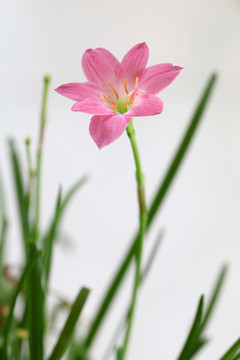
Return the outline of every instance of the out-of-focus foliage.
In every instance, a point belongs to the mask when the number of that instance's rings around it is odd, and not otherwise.
[[[8,234],[8,216],[6,212],[3,185],[0,178],[0,360],[58,360],[64,358],[70,360],[89,360],[93,342],[110,307],[135,257],[137,234],[117,271],[102,301],[84,338],[79,338],[79,329],[82,323],[78,321],[88,297],[90,290],[84,287],[80,289],[74,301],[58,298],[50,309],[48,299],[51,288],[50,278],[53,255],[64,214],[73,197],[87,180],[86,176],[81,177],[64,195],[62,189],[58,190],[55,208],[48,228],[45,234],[40,227],[39,221],[41,206],[41,174],[44,143],[44,137],[46,126],[46,111],[50,79],[47,75],[44,80],[42,107],[40,122],[40,130],[35,167],[31,157],[31,141],[27,138],[26,143],[28,173],[24,174],[20,155],[14,140],[10,140],[8,145],[21,232],[20,237],[24,254],[21,267],[13,272],[5,255],[6,241]],[[216,76],[212,74],[200,99],[189,125],[152,202],[149,208],[147,229],[149,229],[171,185],[195,134],[215,84]],[[220,291],[226,271],[225,266],[220,273],[208,305],[204,310],[204,298],[201,297],[193,324],[182,351],[178,358],[180,360],[189,360],[207,343],[204,332]],[[104,358],[107,359],[113,353],[120,333],[125,326],[129,314],[128,309],[120,309],[123,314],[122,321],[118,328],[113,330],[114,335],[112,340],[106,346],[108,350]],[[54,344],[50,350],[46,348],[47,339],[51,331],[57,327],[58,316],[64,312],[66,318],[62,329],[58,329],[58,335]],[[147,276],[150,268],[155,258],[159,244],[159,238],[154,245],[141,276],[141,285]],[[222,358],[222,360],[239,360],[239,339]]]

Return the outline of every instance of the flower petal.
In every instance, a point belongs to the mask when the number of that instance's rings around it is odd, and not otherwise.
[[[109,82],[114,82],[119,69],[120,65],[119,61],[107,50],[102,48],[98,48],[94,50],[89,48],[84,54],[82,58],[82,67],[84,72],[86,76],[89,81],[98,84],[105,85]]]
[[[147,94],[142,96],[141,96],[135,106],[125,114],[129,115],[127,116],[144,116],[160,114],[162,112],[163,108],[163,103],[161,99],[153,95]]]
[[[100,93],[99,92],[103,91],[101,87],[95,84],[89,82],[85,82],[83,83],[70,83],[62,85],[55,89],[55,91],[64,96],[76,101],[80,101],[86,98],[90,98],[98,95]]]
[[[147,64],[148,59],[149,55],[149,51],[148,47],[145,43],[142,43],[135,45],[124,57],[120,65],[119,76],[118,75],[119,81],[119,82],[123,82],[126,79],[129,87],[131,88],[135,82],[136,76],[140,77],[142,74]]]
[[[93,98],[88,98],[76,103],[72,106],[71,110],[75,111],[79,111],[84,112],[89,114],[102,115],[108,115],[112,113],[110,109],[109,109],[105,106],[104,105],[101,99],[95,97]]]
[[[123,132],[131,121],[131,117],[126,115],[118,114],[106,116],[93,116],[91,120],[89,130],[90,134],[97,145],[100,149],[116,140]]]
[[[152,66],[146,69],[142,75],[142,76],[139,82],[139,88],[144,90],[149,93],[155,95],[172,83],[173,81],[178,75],[182,69],[182,68],[177,66],[173,66],[172,64],[167,63],[165,64],[160,64]]]

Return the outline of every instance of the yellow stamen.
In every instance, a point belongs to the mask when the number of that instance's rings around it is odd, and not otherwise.
[[[128,95],[129,94],[126,84],[127,80],[125,78],[124,83],[124,87],[127,94]]]
[[[108,98],[107,98],[105,94],[103,94],[103,96],[104,98],[115,106],[116,106],[116,103]]]
[[[117,98],[118,100],[119,98],[119,96],[115,88],[112,83],[109,82],[108,85],[110,85],[115,94]]]
[[[135,87],[137,87],[139,78],[138,79],[138,75],[135,80]]]

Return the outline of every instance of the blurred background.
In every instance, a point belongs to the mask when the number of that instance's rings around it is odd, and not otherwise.
[[[175,359],[184,341],[201,293],[208,294],[222,264],[229,263],[230,269],[223,293],[207,333],[211,341],[198,356],[199,360],[217,359],[239,335],[240,303],[239,279],[240,271],[240,228],[239,223],[240,201],[240,140],[240,69],[240,0],[189,1],[129,0],[47,1],[1,0],[0,25],[0,109],[0,164],[6,191],[7,208],[10,220],[7,248],[9,262],[19,264],[21,260],[18,222],[6,142],[9,137],[16,137],[26,167],[24,140],[28,136],[32,138],[34,152],[37,139],[42,89],[42,76],[48,72],[52,77],[44,152],[42,212],[41,217],[42,229],[46,228],[53,212],[59,184],[66,189],[83,174],[90,174],[90,179],[74,200],[65,218],[60,241],[55,253],[51,282],[52,287],[71,300],[82,285],[90,286],[92,292],[85,309],[85,320],[87,325],[118,263],[125,252],[138,224],[138,208],[136,195],[135,170],[130,144],[125,134],[110,146],[99,151],[88,132],[90,115],[69,111],[73,102],[55,93],[53,89],[64,83],[86,81],[81,66],[82,53],[88,48],[105,47],[120,59],[134,44],[145,41],[150,49],[149,66],[166,61],[185,68],[173,84],[159,95],[165,103],[162,115],[134,120],[146,181],[148,204],[152,197],[180,140],[207,80],[212,71],[219,73],[217,85],[194,141],[148,237],[145,252],[149,250],[160,228],[165,229],[165,234],[158,256],[140,295],[129,354],[129,359]],[[96,359],[100,358],[123,309],[129,301],[132,278],[131,273],[94,346],[93,354]]]

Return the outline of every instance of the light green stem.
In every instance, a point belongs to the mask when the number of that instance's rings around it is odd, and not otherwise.
[[[147,213],[145,201],[145,186],[144,175],[142,171],[139,153],[132,121],[132,119],[126,130],[131,143],[132,148],[136,167],[136,176],[138,191],[139,213],[139,231],[138,242],[136,250],[136,267],[135,278],[130,309],[129,315],[125,337],[123,347],[121,351],[121,360],[125,358],[130,336],[133,320],[135,310],[138,291],[141,275],[141,264],[142,254],[144,235],[146,230],[147,222]]]
[[[38,146],[37,155],[36,177],[36,189],[35,210],[35,222],[33,234],[33,239],[34,243],[38,243],[39,233],[40,211],[40,203],[41,181],[41,175],[42,157],[42,153],[44,138],[46,119],[46,112],[47,100],[48,90],[50,81],[50,77],[51,76],[47,75],[44,78],[44,84],[43,95],[41,112],[41,116],[40,129]]]

